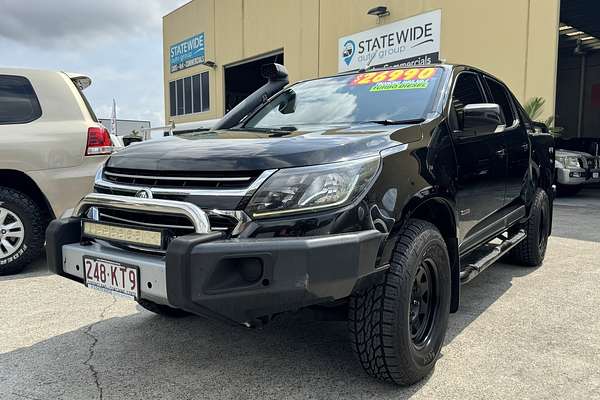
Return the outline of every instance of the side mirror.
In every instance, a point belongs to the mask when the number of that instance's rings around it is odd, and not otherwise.
[[[531,124],[535,133],[548,133],[550,132],[548,128],[544,123],[532,121]]]
[[[504,116],[498,104],[488,103],[477,103],[464,106],[462,126],[464,132],[475,136],[485,134],[498,133],[503,132],[506,128],[506,124]]]

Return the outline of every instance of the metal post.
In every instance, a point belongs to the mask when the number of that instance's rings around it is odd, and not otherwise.
[[[586,54],[582,54],[581,57],[580,84],[578,110],[577,135],[579,139],[582,135],[583,123],[584,111],[583,106],[584,108],[585,85],[586,71]]]

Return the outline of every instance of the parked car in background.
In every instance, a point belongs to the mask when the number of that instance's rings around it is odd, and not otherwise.
[[[49,221],[61,215],[65,209],[72,207],[92,188],[93,178],[99,166],[114,149],[108,131],[99,123],[82,91],[91,84],[91,79],[83,75],[52,71],[9,68],[0,68],[0,275],[16,273],[41,253],[44,243],[44,233]]]
[[[557,140],[556,161],[556,174],[558,191],[560,195],[574,195],[587,185],[596,183],[600,183],[600,138],[578,138],[564,139],[560,138]]]
[[[458,310],[461,286],[509,253],[514,263],[533,267],[542,264],[551,230],[554,192],[554,139],[550,134],[538,133],[508,88],[495,78],[473,67],[454,65],[378,69],[299,82],[281,91],[289,82],[283,65],[264,66],[267,83],[228,113],[209,131],[192,132],[133,145],[111,156],[96,176],[95,191],[83,198],[70,216],[52,222],[46,232],[49,270],[95,289],[123,294],[155,313],[176,316],[189,312],[250,327],[263,325],[281,313],[309,308],[323,316],[347,320],[352,347],[364,371],[379,379],[407,386],[424,378],[434,367],[443,345],[450,313]]]

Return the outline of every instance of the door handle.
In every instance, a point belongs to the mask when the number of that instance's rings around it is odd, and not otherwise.
[[[501,150],[497,150],[495,153],[497,157],[501,158],[505,157],[506,153],[505,149],[499,149]]]
[[[520,146],[523,151],[525,152],[529,150],[529,144],[525,143]]]

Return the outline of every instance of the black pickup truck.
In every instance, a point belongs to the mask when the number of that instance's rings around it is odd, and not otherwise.
[[[91,287],[130,296],[152,312],[174,316],[189,312],[251,327],[262,325],[281,313],[307,308],[326,317],[347,319],[352,346],[363,369],[377,378],[405,385],[419,381],[434,367],[442,346],[450,314],[459,308],[460,287],[503,256],[523,266],[541,265],[551,229],[554,173],[553,138],[536,130],[506,85],[481,70],[461,65],[437,65],[415,68],[381,68],[304,81],[288,86],[287,71],[275,63],[262,69],[269,82],[226,115],[214,129],[137,144],[113,155],[96,175],[95,192],[83,198],[70,215],[52,222],[47,232],[47,252],[50,271]]]

